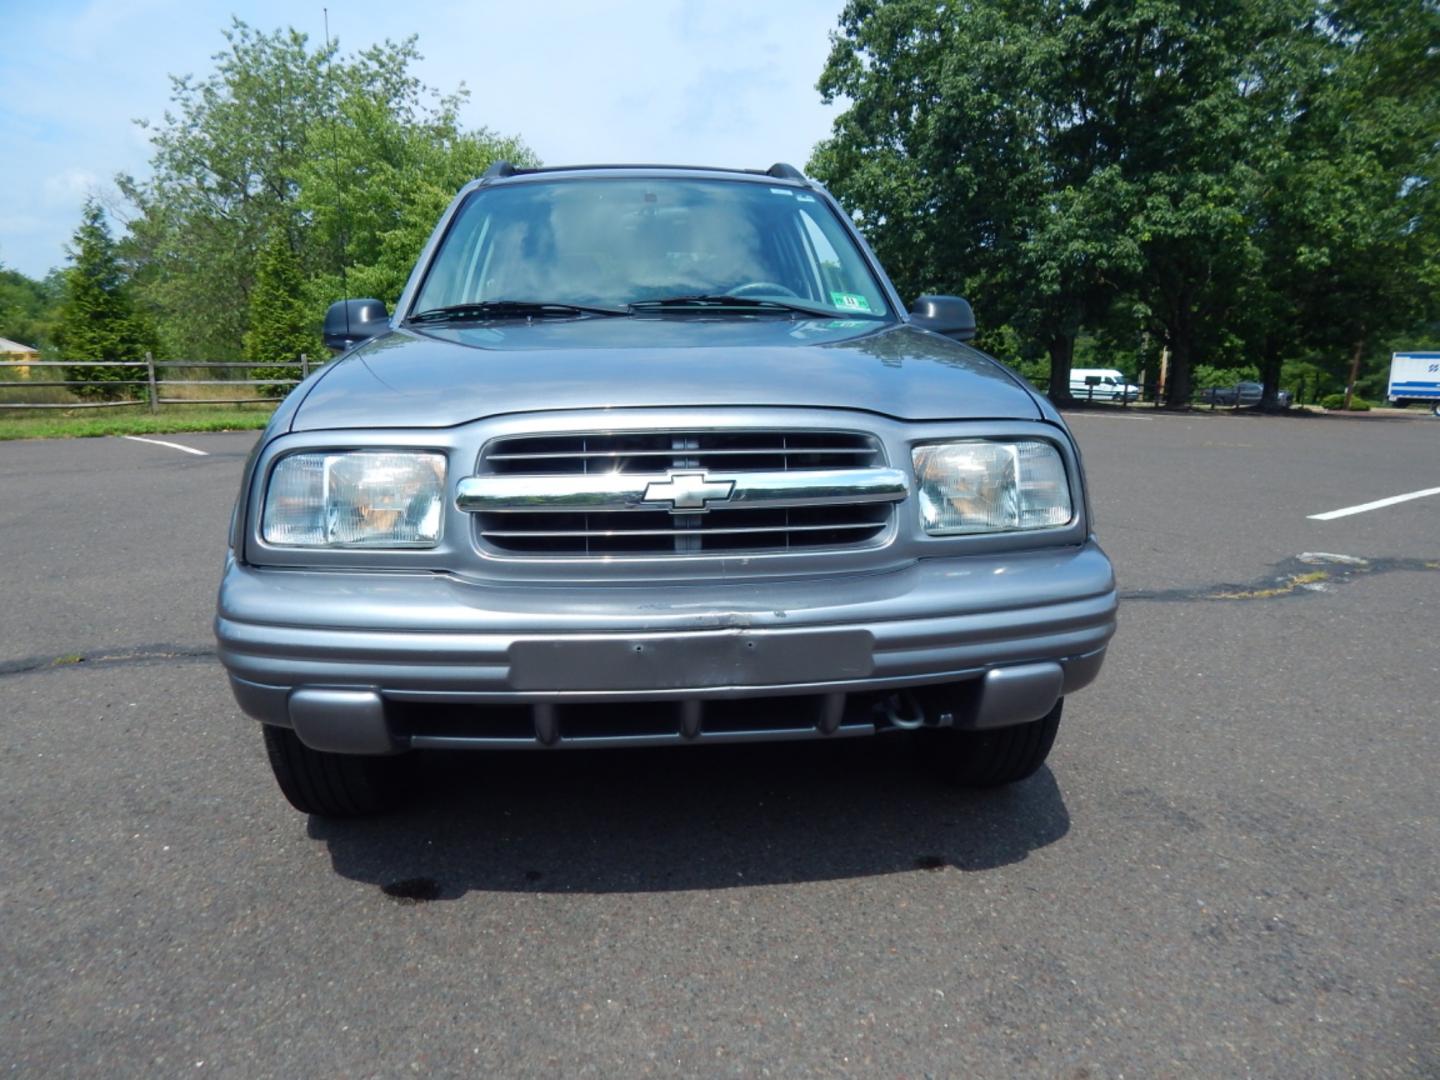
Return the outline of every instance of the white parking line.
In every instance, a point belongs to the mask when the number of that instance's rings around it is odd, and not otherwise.
[[[1419,498],[1440,494],[1440,487],[1436,487],[1390,497],[1366,503],[1308,516],[1310,520],[1326,521],[1383,508]]]
[[[124,439],[163,446],[198,456],[208,456],[208,452],[176,443],[156,439],[152,439],[135,436],[120,436]]]

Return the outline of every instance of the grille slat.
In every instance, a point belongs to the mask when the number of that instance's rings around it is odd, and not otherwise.
[[[488,538],[587,536],[605,537],[626,536],[676,536],[678,529],[640,529],[572,530],[555,529],[549,530],[482,530],[482,534]],[[684,535],[730,535],[801,532],[854,529],[874,529],[874,522],[856,522],[815,525],[750,526],[734,528],[707,528],[691,526],[685,530]]]
[[[663,450],[593,451],[569,452],[510,453],[487,455],[486,461],[496,463],[530,461],[564,461],[578,459],[608,459],[640,457],[673,458],[678,453],[675,449]],[[721,458],[756,456],[788,456],[792,451],[786,446],[705,451],[708,458]],[[813,447],[802,450],[805,455],[845,455],[852,458],[858,453],[854,447]]]
[[[672,512],[658,507],[527,513],[523,506],[512,506],[504,513],[476,508],[475,521],[481,543],[501,553],[535,557],[699,555],[853,548],[881,541],[895,513],[891,503],[857,503],[793,508],[716,503],[705,512]],[[608,474],[647,476],[699,472],[720,480],[750,473],[879,468],[886,464],[879,440],[862,432],[747,430],[663,430],[522,436],[499,439],[485,446],[479,475],[546,478]]]

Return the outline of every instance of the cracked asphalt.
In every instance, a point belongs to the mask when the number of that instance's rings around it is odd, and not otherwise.
[[[119,439],[0,443],[0,1063],[13,1075],[392,1076],[403,1072],[514,1076],[1420,1077],[1440,1075],[1440,745],[1433,704],[1440,671],[1440,496],[1321,523],[1308,515],[1440,484],[1440,422],[1211,415],[1177,417],[1094,411],[1072,417],[1089,470],[1101,539],[1116,562],[1124,594],[1120,629],[1099,683],[1070,700],[1048,768],[1004,793],[955,793],[926,779],[903,741],[424,760],[420,801],[392,819],[335,825],[294,814],[275,790],[254,724],[238,714],[213,655],[209,624],[234,487],[254,434],[170,436],[207,457]]]

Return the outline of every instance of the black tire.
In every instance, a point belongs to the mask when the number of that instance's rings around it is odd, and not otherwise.
[[[404,792],[402,759],[397,757],[348,755],[314,750],[303,743],[292,730],[263,724],[265,748],[276,780],[283,794],[293,807],[303,813],[332,818],[350,818],[382,813],[398,804]]]
[[[1010,727],[974,731],[946,729],[924,731],[927,759],[943,779],[952,784],[965,787],[996,787],[1024,780],[1036,772],[1045,761],[1054,743],[1063,708],[1062,698],[1048,715],[1036,721]]]

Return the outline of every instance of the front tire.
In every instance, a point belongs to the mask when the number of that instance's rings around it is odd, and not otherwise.
[[[398,804],[403,793],[402,759],[383,756],[361,756],[318,751],[306,746],[292,730],[264,724],[263,731],[267,756],[280,789],[292,806],[300,812],[330,818],[348,818],[373,815],[389,810]]]
[[[1009,727],[981,730],[938,729],[921,732],[926,738],[925,753],[941,778],[954,785],[965,787],[997,787],[1024,780],[1036,772],[1045,761],[1054,743],[1063,707],[1062,698],[1047,715],[1036,721]]]

